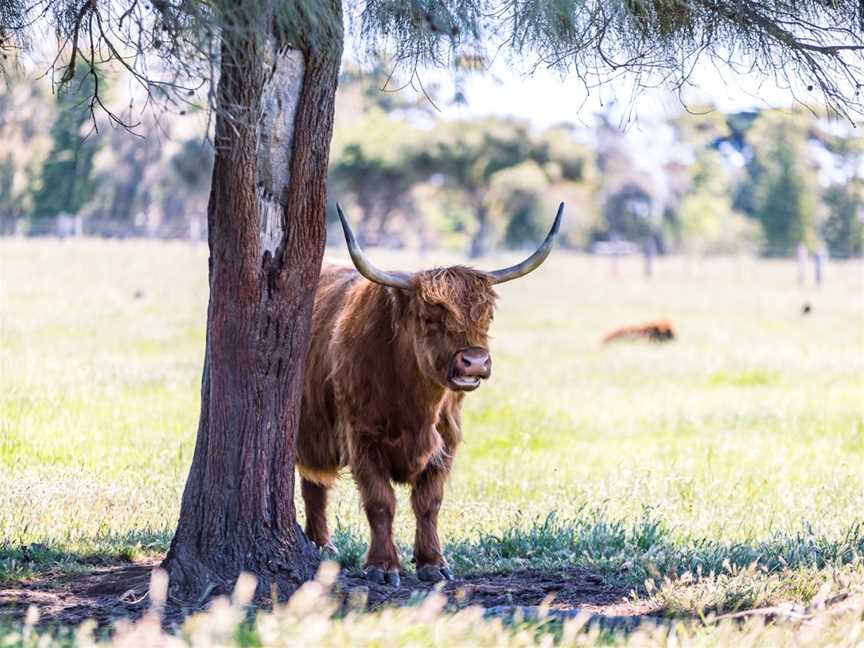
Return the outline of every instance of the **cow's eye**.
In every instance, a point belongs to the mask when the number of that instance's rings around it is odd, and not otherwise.
[[[439,324],[439,323],[436,319],[427,317],[428,318],[424,318],[424,323],[425,327],[429,329],[436,328]]]

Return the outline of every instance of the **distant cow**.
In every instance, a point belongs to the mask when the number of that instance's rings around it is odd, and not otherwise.
[[[675,339],[675,335],[672,325],[666,320],[648,322],[643,324],[618,328],[611,331],[604,336],[603,341],[605,343],[622,340],[631,340],[646,339],[652,342],[667,342]]]
[[[445,482],[461,437],[460,412],[464,393],[476,389],[491,373],[491,358],[486,341],[496,299],[493,285],[523,276],[537,268],[550,252],[564,212],[562,203],[550,232],[539,249],[521,264],[488,273],[459,265],[407,274],[377,270],[360,249],[340,207],[338,211],[352,260],[357,269],[325,263],[320,277],[314,307],[296,457],[306,511],[306,535],[320,547],[332,548],[326,520],[327,495],[342,467],[349,467],[358,487],[372,535],[364,566],[370,582],[399,586],[399,558],[391,535],[396,502],[391,482],[411,484],[411,503],[417,521],[413,553],[419,579],[434,581],[453,578],[441,551],[437,530],[437,519]]]

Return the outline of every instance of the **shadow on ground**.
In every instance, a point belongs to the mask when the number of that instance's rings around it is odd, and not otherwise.
[[[73,626],[92,618],[103,627],[122,618],[138,619],[146,610],[150,573],[158,564],[157,559],[142,562],[101,567],[84,574],[43,575],[0,587],[0,618],[22,619],[32,604],[39,609],[41,623]],[[583,611],[592,614],[619,617],[638,617],[661,612],[649,608],[648,603],[628,600],[628,588],[611,583],[596,572],[580,568],[567,568],[558,570],[520,571],[503,574],[472,575],[445,584],[441,589],[452,609],[476,605],[491,610],[526,608],[547,604],[554,610],[565,612]],[[366,609],[372,610],[387,605],[402,605],[418,601],[437,587],[406,574],[399,588],[371,584],[353,570],[340,574],[334,593],[347,605],[365,604]]]

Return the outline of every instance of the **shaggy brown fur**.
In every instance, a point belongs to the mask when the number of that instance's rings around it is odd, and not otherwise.
[[[652,342],[668,342],[675,338],[674,330],[668,321],[663,320],[645,323],[640,325],[622,327],[609,332],[604,336],[603,341],[605,343],[621,340],[631,340],[646,339]]]
[[[365,280],[352,268],[325,263],[320,277],[313,314],[311,346],[308,355],[296,463],[302,479],[301,489],[306,505],[306,535],[320,547],[331,545],[325,512],[327,496],[341,469],[348,466],[357,484],[372,534],[366,567],[398,574],[399,558],[391,535],[396,502],[391,481],[412,486],[411,502],[417,524],[413,555],[419,572],[439,579],[445,566],[437,531],[437,515],[442,501],[444,485],[461,438],[460,411],[463,395],[453,383],[454,360],[469,349],[485,358],[488,332],[496,297],[487,274],[469,268],[451,267],[412,274],[412,291],[388,287]]]

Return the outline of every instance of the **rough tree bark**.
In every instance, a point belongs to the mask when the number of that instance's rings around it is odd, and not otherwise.
[[[321,0],[318,15],[299,20],[287,29],[276,24],[272,2],[238,2],[229,25],[223,30],[215,139],[216,153],[208,211],[210,290],[198,436],[175,535],[163,566],[169,573],[169,600],[184,605],[199,604],[212,595],[229,592],[243,570],[258,576],[258,597],[265,600],[275,588],[284,597],[313,575],[319,558],[296,522],[294,503],[294,449],[314,293],[324,249],[327,162],[332,131],[335,93],[342,46],[342,25],[340,0]]]

